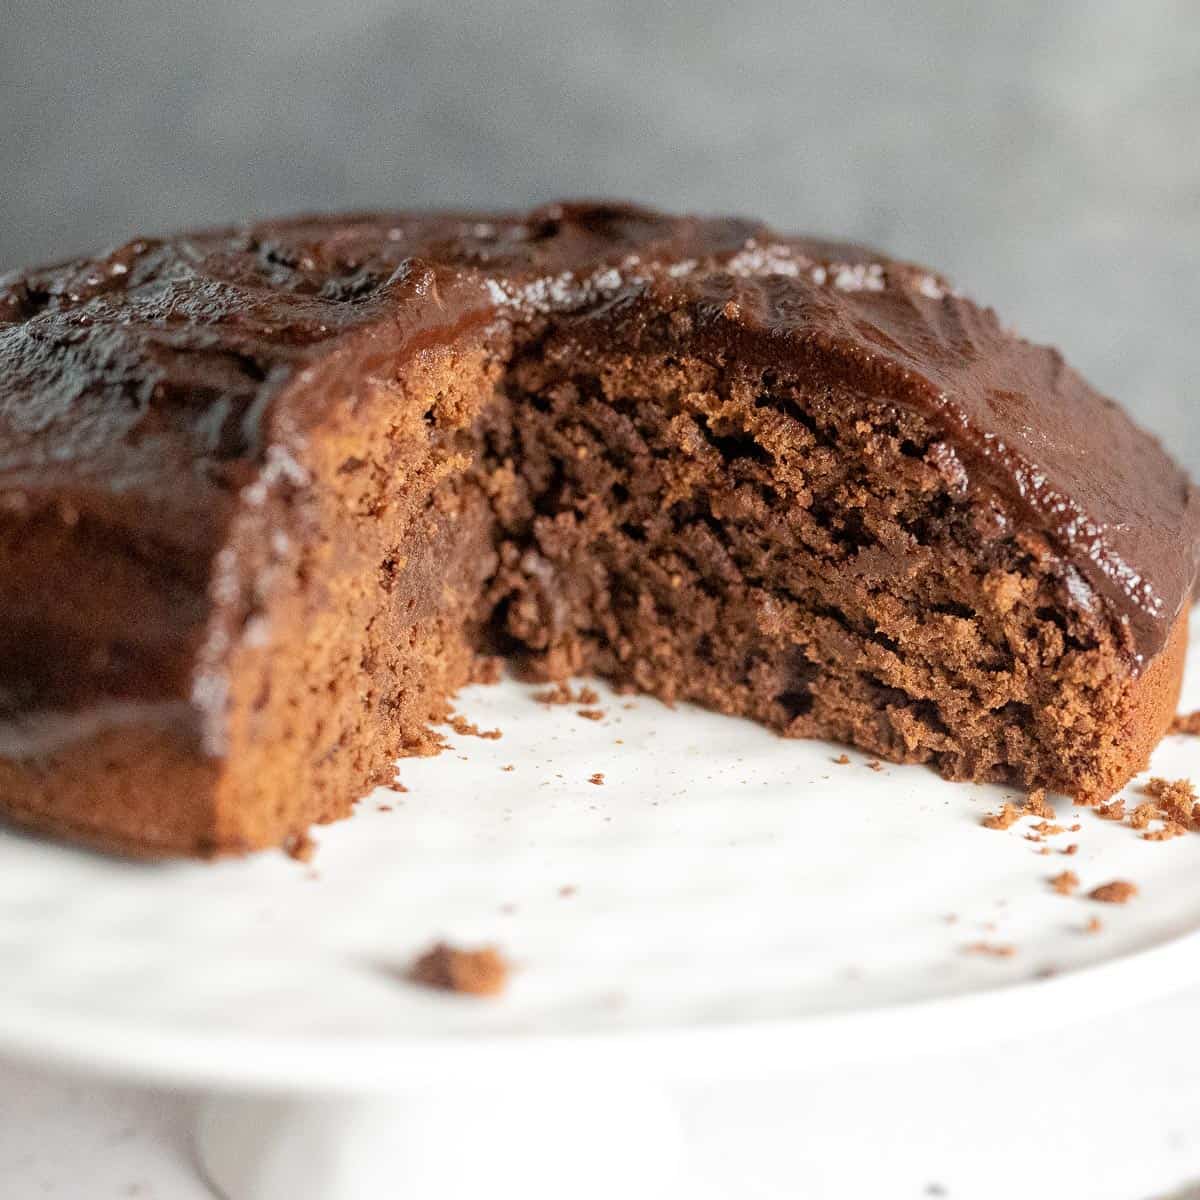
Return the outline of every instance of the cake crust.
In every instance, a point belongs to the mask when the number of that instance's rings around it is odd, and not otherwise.
[[[1024,341],[934,273],[853,245],[779,235],[752,221],[672,217],[621,204],[553,204],[526,214],[380,214],[301,218],[129,243],[105,256],[0,277],[0,716],[0,810],[23,825],[134,853],[221,853],[283,843],[314,822],[342,817],[397,754],[435,750],[429,730],[481,652],[523,653],[549,678],[582,668],[667,696],[684,669],[707,688],[678,694],[762,720],[792,735],[827,734],[962,778],[1014,777],[1083,795],[1111,791],[1141,767],[1174,715],[1197,565],[1200,511],[1195,489],[1157,443],[1046,348]],[[681,586],[743,632],[744,664],[713,664],[647,639],[672,602],[635,546],[648,537],[687,543]],[[970,605],[946,595],[943,618],[920,629],[908,662],[882,627],[916,628],[879,583],[917,552],[959,562]],[[762,567],[736,539],[756,520],[793,540],[792,581],[814,571],[839,604],[845,645],[811,589],[772,624],[759,599],[788,593],[788,568]],[[88,717],[116,705],[173,705],[182,722],[112,725],[51,749],[21,737],[47,713]],[[565,464],[568,449],[626,465],[641,453],[677,525],[659,530],[615,475]],[[962,657],[948,676],[931,645],[952,637],[970,607],[1011,693],[1003,696]],[[1014,696],[1040,661],[1075,724],[1056,716],[1045,689],[1018,714]],[[886,512],[863,495],[898,472],[905,477]],[[813,466],[854,452],[865,464],[857,474]],[[640,625],[611,597],[635,592],[647,614]],[[857,570],[855,594],[828,573]]]

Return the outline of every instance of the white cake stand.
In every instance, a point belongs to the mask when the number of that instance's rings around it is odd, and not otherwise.
[[[980,817],[1012,793],[945,783],[924,769],[835,764],[840,748],[784,741],[747,723],[602,692],[599,722],[532,702],[531,689],[512,681],[463,693],[459,710],[500,741],[456,736],[446,755],[400,764],[406,793],[375,792],[352,820],[321,832],[319,855],[309,868],[273,853],[238,863],[135,865],[0,832],[0,1053],[208,1092],[197,1140],[212,1183],[231,1200],[330,1200],[377,1195],[458,1196],[508,1180],[525,1198],[699,1195],[667,1089],[674,1083],[801,1074],[835,1064],[927,1056],[1137,1003],[1200,980],[1200,837],[1155,844],[1058,799],[1058,825],[1081,827],[1034,843],[1028,818],[1004,832],[982,828]],[[432,993],[403,979],[410,960],[439,937],[464,946],[495,943],[514,964],[508,992],[493,1000]],[[1069,866],[1087,888],[1119,877],[1136,881],[1141,894],[1125,907],[1057,895],[1046,880]],[[1171,737],[1156,751],[1154,773],[1200,777],[1200,741]],[[1200,706],[1200,656],[1193,656],[1185,705]]]

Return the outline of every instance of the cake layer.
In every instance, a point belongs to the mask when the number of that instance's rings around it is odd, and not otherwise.
[[[669,217],[625,205],[553,205],[527,215],[389,214],[295,220],[132,243],[106,256],[0,279],[0,710],[12,735],[0,743],[0,808],[23,823],[145,853],[233,851],[286,842],[313,822],[343,816],[398,755],[437,748],[430,728],[481,652],[514,654],[543,674],[597,671],[622,684],[751,716],[791,736],[835,736],[895,760],[928,762],[953,778],[1006,779],[1087,796],[1109,793],[1142,766],[1174,708],[1200,540],[1197,493],[1160,446],[1046,348],[1023,341],[933,273],[851,245],[780,236],[752,222]],[[183,718],[88,726],[89,714],[151,710]],[[74,712],[79,738],[21,741],[21,730],[68,729]]]

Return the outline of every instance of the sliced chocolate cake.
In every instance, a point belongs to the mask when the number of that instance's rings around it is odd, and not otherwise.
[[[1083,798],[1108,795],[1142,767],[1175,710],[1200,540],[1198,495],[1162,448],[1046,348],[1023,341],[936,275],[856,246],[780,236],[753,222],[668,217],[629,206],[553,205],[527,215],[395,214],[307,218],[130,243],[105,256],[0,278],[0,809],[11,821],[128,852],[210,854],[288,843],[392,776],[394,758],[436,748],[431,729],[482,653],[507,655],[548,678],[592,672],[641,691],[751,717],[789,736],[836,738],[897,762],[927,762],[948,777],[1045,786]]]

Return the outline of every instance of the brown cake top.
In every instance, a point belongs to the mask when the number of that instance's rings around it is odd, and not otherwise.
[[[467,328],[536,324],[545,314],[583,311],[627,337],[651,336],[663,311],[685,313],[690,343],[782,372],[812,369],[926,414],[947,431],[963,488],[995,491],[1041,531],[1068,566],[1068,583],[1081,604],[1098,592],[1128,631],[1129,652],[1141,661],[1153,657],[1190,595],[1197,575],[1200,513],[1196,490],[1159,444],[1065,364],[1058,351],[1022,340],[934,273],[849,244],[776,235],[753,221],[668,216],[618,203],[549,204],[529,214],[379,214],[301,218],[129,243],[103,256],[0,277],[0,499],[8,509],[66,501],[114,526],[151,534],[185,554],[215,550],[236,497],[279,449],[318,423],[330,403],[329,371],[359,371]]]

